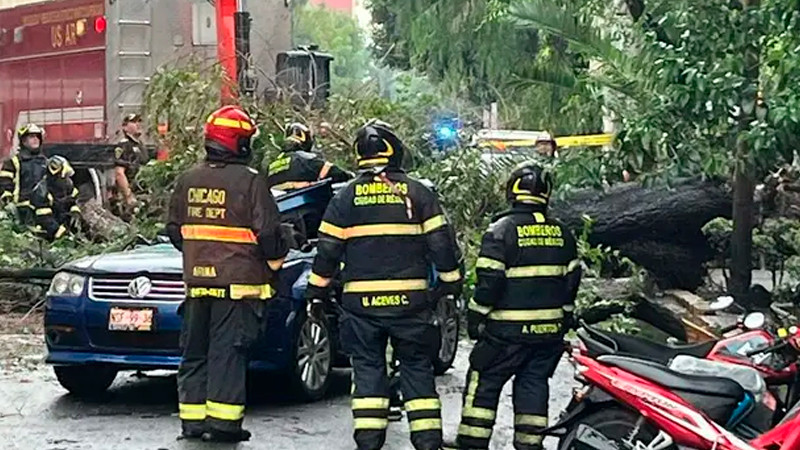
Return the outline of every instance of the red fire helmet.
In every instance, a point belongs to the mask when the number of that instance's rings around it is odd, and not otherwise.
[[[205,138],[218,144],[225,149],[233,153],[241,155],[248,153],[250,149],[251,138],[257,133],[257,126],[254,120],[243,110],[237,106],[224,106],[211,114],[208,118],[205,127]]]

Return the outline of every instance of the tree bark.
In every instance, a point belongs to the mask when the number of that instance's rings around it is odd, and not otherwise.
[[[749,130],[751,122],[755,119],[755,110],[759,72],[759,52],[758,41],[759,31],[756,26],[756,22],[747,13],[760,6],[759,0],[742,0],[747,24],[741,32],[747,33],[748,43],[744,50],[744,76],[747,81],[741,96],[741,109],[738,123],[739,133],[735,157],[733,215],[733,230],[731,240],[731,284],[728,292],[742,299],[746,298],[751,282],[753,212],[753,201],[755,184],[748,143],[742,136]]]

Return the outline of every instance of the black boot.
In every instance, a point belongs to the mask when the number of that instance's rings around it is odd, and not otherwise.
[[[214,429],[212,429],[205,432],[202,436],[202,440],[206,442],[236,443],[249,440],[251,436],[250,432],[244,429],[241,429],[237,431],[225,431]]]
[[[199,439],[202,437],[206,430],[203,424],[195,424],[187,425],[182,425],[182,431],[177,440],[184,440]]]

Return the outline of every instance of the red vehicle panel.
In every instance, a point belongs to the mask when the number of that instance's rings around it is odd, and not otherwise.
[[[0,10],[0,128],[0,159],[12,150],[14,130],[21,124],[33,122],[44,126],[49,142],[91,142],[105,140],[106,66],[105,6],[103,0],[55,0],[19,7]]]

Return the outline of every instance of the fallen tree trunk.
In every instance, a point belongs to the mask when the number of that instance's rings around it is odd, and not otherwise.
[[[594,221],[589,240],[591,245],[605,245],[619,250],[623,254],[652,273],[661,288],[695,289],[700,285],[705,272],[703,264],[712,254],[700,229],[710,220],[717,217],[731,217],[732,204],[730,192],[722,182],[708,180],[690,179],[682,181],[671,187],[660,186],[644,187],[635,183],[625,183],[613,187],[604,192],[590,190],[580,191],[563,201],[554,202],[552,209],[554,215],[577,233],[583,229],[583,216],[588,216]]]

